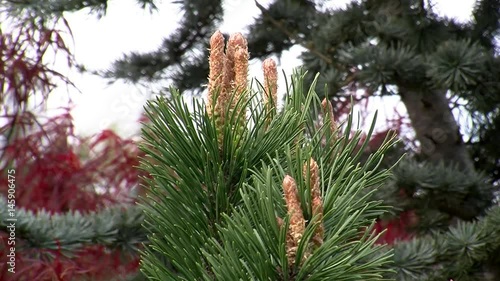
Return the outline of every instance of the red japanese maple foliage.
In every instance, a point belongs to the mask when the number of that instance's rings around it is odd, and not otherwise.
[[[383,220],[379,219],[376,223],[374,229],[375,234],[382,233],[382,234],[377,241],[377,243],[382,244],[387,244],[391,245],[399,241],[404,241],[413,238],[413,234],[407,228],[414,226],[417,222],[418,218],[412,210],[403,212],[396,218],[389,220]]]
[[[64,76],[52,69],[43,59],[47,51],[62,52],[67,55],[68,63],[72,65],[72,57],[61,35],[61,30],[55,28],[60,20],[65,24],[64,18],[52,23],[35,21],[11,22],[9,33],[0,29],[0,102],[1,106],[0,127],[0,194],[6,195],[8,187],[7,169],[15,169],[16,201],[16,209],[22,208],[36,212],[44,210],[54,214],[77,210],[84,214],[117,203],[133,202],[132,189],[138,186],[139,177],[137,168],[139,151],[136,143],[130,139],[123,139],[109,129],[91,137],[83,138],[75,135],[69,109],[65,109],[63,114],[50,118],[44,118],[30,111],[32,97],[36,95],[41,97],[37,108],[43,107],[47,98],[56,85],[56,80],[70,83]],[[107,280],[137,271],[138,267],[138,257],[123,254],[115,250],[110,250],[100,245],[84,247],[78,251],[70,258],[64,255],[61,250],[33,249],[18,246],[23,244],[22,235],[18,233],[16,240],[16,269],[14,274],[7,271],[7,232],[0,229],[0,280],[72,280],[83,277],[95,280]]]
[[[110,130],[105,130],[95,136],[88,138],[81,138],[74,134],[72,121],[69,112],[49,119],[37,130],[17,139],[6,147],[4,151],[4,159],[12,163],[16,170],[16,185],[27,188],[16,189],[16,202],[18,206],[35,211],[41,209],[55,213],[76,210],[84,212],[93,211],[113,203],[122,203],[131,200],[129,193],[131,188],[137,186],[138,180],[138,174],[137,170],[139,149],[134,141],[123,139]],[[8,191],[5,179],[0,185],[1,192]]]

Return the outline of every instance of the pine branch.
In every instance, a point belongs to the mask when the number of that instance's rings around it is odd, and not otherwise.
[[[471,171],[465,172],[451,166],[447,166],[442,163],[438,165],[426,162],[418,162],[414,160],[404,159],[393,170],[393,176],[390,182],[380,188],[378,192],[374,194],[375,199],[383,200],[389,205],[395,207],[394,212],[409,210],[416,210],[423,226],[414,230],[423,230],[428,231],[430,227],[442,225],[443,221],[436,220],[436,214],[440,213],[441,218],[449,221],[452,217],[457,217],[463,220],[472,220],[477,217],[484,215],[486,210],[492,206],[496,189],[484,174]],[[433,225],[427,225],[427,222],[434,222]]]
[[[362,165],[357,164],[374,130],[374,121],[365,139],[360,131],[351,135],[352,113],[345,129],[345,137],[339,137],[338,127],[327,122],[318,129],[315,116],[304,108],[320,108],[321,104],[315,91],[317,76],[309,86],[304,83],[305,73],[294,73],[282,111],[276,112],[271,105],[259,103],[270,101],[258,98],[264,93],[253,93],[246,83],[248,59],[245,39],[239,35],[232,36],[236,47],[229,42],[225,49],[222,33],[216,32],[210,39],[210,70],[207,102],[195,100],[190,110],[177,90],[171,90],[172,96],[169,100],[160,97],[146,105],[146,113],[151,121],[143,131],[145,141],[142,147],[146,155],[141,167],[153,177],[147,179],[148,199],[143,201],[150,242],[143,255],[143,271],[151,278],[175,280],[323,280],[327,277],[340,280],[348,280],[354,276],[362,280],[382,280],[381,275],[388,269],[382,267],[390,262],[391,251],[377,252],[384,247],[374,245],[377,238],[372,231],[374,220],[387,210],[380,202],[369,201],[371,193],[359,196],[365,186],[380,185],[389,175],[388,170],[378,168],[384,153],[393,142],[390,138]],[[159,257],[164,257],[171,266],[167,266]],[[303,166],[305,162],[312,163],[314,167]]]
[[[35,15],[47,19],[61,17],[64,12],[75,12],[89,7],[92,12],[97,14],[99,17],[105,15],[109,0],[5,0],[8,4],[3,6],[6,8],[9,15],[14,17],[22,15]],[[156,9],[155,0],[135,0],[140,4],[142,8],[149,8],[151,11]]]
[[[285,26],[279,21],[275,19],[269,14],[268,10],[264,7],[256,0],[255,3],[261,12],[265,19],[271,23],[279,30],[288,36],[290,39],[299,44],[329,64],[333,64],[332,59],[321,53],[312,47],[312,44],[309,43],[302,39],[294,33],[292,32]]]
[[[207,48],[207,44],[198,42],[206,42],[209,36],[214,32],[217,25],[221,20],[223,14],[222,1],[212,1],[208,2],[196,0],[191,0],[187,1],[178,1],[174,2],[181,5],[184,17],[180,22],[178,27],[169,37],[165,39],[160,47],[155,51],[144,53],[139,53],[135,52],[125,55],[120,59],[114,62],[109,70],[95,73],[112,80],[123,79],[135,83],[144,80],[149,82],[156,81],[160,79],[169,78],[175,83],[172,85],[180,90],[199,88],[202,80],[196,78],[201,77],[207,78],[208,65],[206,61]],[[173,72],[169,77],[164,77],[167,69]],[[191,77],[192,73],[188,71],[195,71],[196,77]],[[196,54],[201,51],[201,55]]]
[[[77,212],[70,212],[63,214],[50,214],[44,211],[40,211],[36,213],[22,209],[16,209],[15,216],[16,239],[21,242],[23,248],[28,249],[32,248],[39,249],[62,250],[62,252],[69,255],[87,245],[102,245],[114,249],[119,249],[130,252],[136,253],[143,243],[147,241],[145,231],[142,226],[144,218],[142,208],[135,206],[124,205],[109,208],[101,211],[84,214]],[[6,199],[2,197],[0,201],[0,211],[1,217],[0,230],[8,232],[7,228],[10,224],[8,208]]]
[[[500,27],[500,1],[496,0],[476,0],[474,7],[473,14],[472,12],[474,21],[472,33],[473,37],[481,43],[485,47],[490,49],[495,47],[495,35],[499,35],[498,34]]]
[[[396,273],[394,277],[399,281],[422,280],[447,280],[451,278],[455,280],[486,280],[491,271],[496,269],[487,266],[497,264],[497,254],[500,249],[500,206],[497,205],[488,211],[482,219],[476,222],[460,222],[456,225],[449,228],[448,231],[413,239],[407,242],[401,242],[395,245],[395,265]]]

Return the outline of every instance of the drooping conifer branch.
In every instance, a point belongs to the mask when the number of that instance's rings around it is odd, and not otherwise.
[[[56,250],[60,250],[64,253],[72,253],[90,245],[102,245],[111,249],[120,248],[134,253],[140,248],[142,243],[147,242],[146,233],[142,226],[144,218],[142,207],[127,205],[121,205],[86,214],[77,211],[60,214],[53,214],[43,211],[33,212],[18,208],[14,214],[16,219],[15,225],[18,249],[29,248]],[[6,199],[0,196],[0,229],[7,230],[10,218]]]

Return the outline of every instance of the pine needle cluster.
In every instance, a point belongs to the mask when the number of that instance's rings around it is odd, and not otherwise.
[[[377,168],[386,149],[394,142],[390,139],[362,165],[358,163],[367,139],[359,130],[352,134],[351,119],[347,120],[343,134],[333,117],[331,104],[323,102],[323,120],[320,126],[305,108],[321,108],[322,103],[314,91],[315,85],[304,86],[305,73],[297,71],[287,83],[283,108],[277,111],[277,74],[276,63],[269,59],[263,63],[264,82],[256,91],[248,87],[248,52],[245,39],[239,34],[232,35],[226,45],[221,32],[215,32],[210,41],[208,97],[206,101],[194,100],[192,107],[187,106],[178,91],[172,88],[170,101],[160,97],[148,104],[145,110],[152,122],[142,130],[145,141],[142,148],[146,154],[141,166],[150,176],[146,181],[147,196],[141,200],[150,242],[142,256],[142,271],[153,280],[383,280],[390,272],[388,266],[392,253],[375,244],[377,237],[372,230],[376,218],[388,210],[378,201],[370,201],[371,193],[362,193],[365,188],[380,185],[389,175],[388,170]]]

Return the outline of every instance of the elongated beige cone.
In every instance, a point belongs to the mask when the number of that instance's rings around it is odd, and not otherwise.
[[[223,86],[225,67],[224,61],[226,60],[224,52],[224,37],[221,32],[217,31],[211,36],[210,43],[209,70],[208,97],[207,95],[207,112],[209,116],[215,119],[216,127],[219,132],[217,139],[220,148],[222,147],[223,139],[222,127],[224,127],[225,119],[225,106],[228,94],[226,89]]]
[[[224,81],[224,86],[228,89],[232,89],[235,85],[235,57],[236,49],[239,48],[245,49],[248,54],[248,48],[246,40],[241,33],[236,33],[231,35],[229,39],[227,44],[226,57],[226,65]]]
[[[332,142],[336,141],[336,140],[338,136],[336,135],[337,133],[338,126],[335,120],[333,111],[333,107],[331,103],[331,102],[326,99],[323,99],[322,104],[323,113],[323,117],[325,121],[327,120],[329,121],[330,129],[330,133],[335,135],[332,135]]]
[[[225,79],[225,87],[227,87],[232,95],[230,107],[229,111],[231,114],[235,113],[237,118],[236,123],[236,130],[242,131],[246,125],[246,107],[243,112],[235,112],[238,104],[239,104],[238,108],[242,109],[242,106],[246,104],[247,100],[246,99],[248,83],[248,62],[249,58],[247,42],[240,33],[235,33],[229,39],[227,48],[226,71],[226,76],[232,79],[229,83],[229,85]]]
[[[219,131],[218,138],[219,147],[222,148],[223,142],[223,131],[224,125],[233,113],[237,103],[245,104],[245,97],[248,84],[248,61],[249,57],[247,43],[244,37],[239,33],[233,34],[229,39],[226,53],[224,53],[224,36],[218,31],[212,35],[210,42],[209,71],[207,106],[208,115],[215,118],[217,130]],[[245,112],[237,112],[238,120],[235,129],[239,130],[245,128]],[[225,113],[229,113],[228,117]]]
[[[273,59],[269,58],[264,60],[263,64],[264,82],[264,101],[268,109],[271,109],[272,107],[276,107],[277,103],[277,97],[278,77],[276,63]]]
[[[247,88],[248,80],[248,60],[249,58],[247,42],[241,33],[236,33],[231,35],[227,43],[224,81],[224,87],[233,94],[231,107],[234,108],[241,98],[244,98],[244,92]]]
[[[304,233],[305,229],[305,220],[303,215],[299,197],[296,182],[291,176],[287,175],[283,181],[284,198],[286,203],[288,215],[290,216],[290,223],[288,233],[291,239],[287,239],[287,243],[286,247],[288,260],[290,265],[294,264],[299,243]]]
[[[247,89],[248,83],[248,62],[249,56],[247,48],[240,47],[238,46],[235,51],[234,57],[235,61],[234,68],[235,75],[234,82],[234,92],[235,98],[233,99],[237,102],[240,99],[244,97],[245,90]]]
[[[318,247],[323,243],[324,234],[323,215],[323,204],[321,196],[320,177],[319,168],[315,160],[312,157],[309,162],[309,168],[307,163],[304,164],[303,169],[303,173],[304,179],[308,179],[308,171],[309,173],[309,186],[310,186],[312,202],[311,201],[312,211],[312,215],[313,217],[317,216],[317,220],[315,222],[317,225],[314,234],[312,238],[313,243]]]
[[[223,93],[222,83],[224,72],[224,62],[225,58],[224,49],[224,38],[221,32],[217,31],[211,36],[210,43],[209,70],[209,76],[207,104],[207,111],[210,116],[214,113],[215,109],[216,97],[218,90],[220,95],[224,94]],[[218,112],[219,114],[222,112]]]

